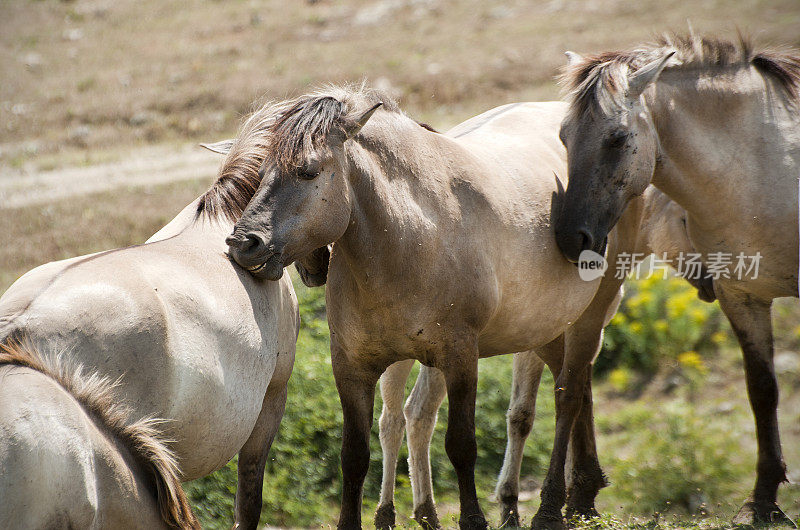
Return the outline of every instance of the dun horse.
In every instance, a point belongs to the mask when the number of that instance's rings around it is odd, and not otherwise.
[[[200,528],[181,487],[176,460],[161,438],[157,420],[129,421],[130,412],[118,404],[110,383],[96,374],[85,374],[79,367],[71,366],[58,357],[43,357],[18,345],[0,346],[0,500],[0,527],[9,529],[80,528],[88,529],[119,528],[148,530],[158,528]]]
[[[605,53],[584,58],[569,52],[570,61],[564,79],[571,96],[570,110],[560,129],[569,154],[569,184],[556,225],[556,239],[565,256],[574,263],[584,249],[597,250],[631,198],[643,191],[650,181],[688,211],[687,233],[706,264],[719,272],[713,278],[714,289],[742,347],[748,393],[755,417],[758,451],[755,489],[735,518],[736,523],[781,522],[794,526],[776,504],[777,486],[786,479],[777,419],[778,388],[773,365],[773,344],[770,311],[774,297],[798,297],[798,178],[800,166],[800,54],[786,51],[756,51],[746,40],[739,43],[691,36],[663,38],[659,43],[629,52]]]
[[[440,371],[423,366],[404,408],[403,402],[406,380],[415,361],[409,360],[392,364],[381,377],[380,384],[383,408],[380,420],[380,438],[383,451],[383,471],[381,497],[375,517],[376,528],[388,528],[394,526],[395,514],[393,501],[397,458],[406,425],[409,451],[409,470],[414,501],[414,518],[423,526],[438,527],[439,523],[434,504],[429,455],[429,448],[438,410],[445,396],[446,387]],[[512,395],[507,417],[507,443],[504,461],[496,489],[496,497],[502,504],[502,524],[512,527],[520,526],[518,512],[519,476],[525,442],[531,430],[535,413],[536,396],[544,364],[535,351],[518,353],[514,357]],[[681,253],[687,255],[694,252],[686,232],[685,212],[660,191],[650,186],[642,198],[636,198],[620,221],[624,227],[611,233],[613,239],[618,233],[635,236],[635,240],[621,242],[622,251],[645,256],[652,253],[676,264]],[[574,461],[579,464],[590,462],[595,473],[573,468],[567,493],[567,516],[595,514],[594,498],[605,482],[596,460],[593,424],[584,424],[586,444],[573,444]],[[615,313],[621,296],[613,298],[609,296],[621,283],[612,269],[603,280],[597,295],[599,303],[592,303],[581,318],[603,318],[604,326]],[[696,277],[687,275],[687,281],[697,288],[699,297],[707,302],[714,299],[711,283],[703,274]],[[587,339],[587,343],[602,344],[602,329],[595,330],[598,334]],[[588,413],[580,417],[591,422],[592,415]],[[574,429],[572,440],[581,441]],[[585,455],[579,454],[581,450],[591,452]]]
[[[0,342],[23,338],[42,351],[63,350],[67,358],[114,380],[124,377],[114,391],[129,403],[137,415],[169,419],[163,426],[179,464],[182,481],[197,478],[221,468],[238,452],[238,481],[235,518],[238,528],[255,528],[260,517],[263,474],[268,451],[285,409],[286,387],[293,365],[299,323],[297,302],[288,276],[279,282],[261,282],[237,267],[226,257],[224,239],[259,183],[255,173],[235,176],[223,172],[213,186],[143,245],[50,263],[29,271],[0,298]]]
[[[577,269],[558,252],[550,219],[551,201],[566,170],[565,152],[555,133],[566,109],[559,103],[508,104],[467,121],[445,135],[434,133],[404,115],[391,100],[373,91],[334,88],[258,110],[251,120],[262,119],[269,125],[241,133],[237,141],[251,144],[247,167],[261,166],[262,182],[228,241],[233,258],[257,278],[280,279],[285,265],[333,242],[327,289],[333,370],[343,409],[344,425],[342,450],[343,496],[339,528],[360,528],[362,487],[369,461],[369,437],[375,388],[379,377],[393,362],[412,359],[443,371],[450,403],[445,447],[458,476],[462,529],[487,527],[475,492],[474,469],[476,454],[474,419],[478,358],[535,349],[561,371],[557,379],[557,436],[545,490],[551,499],[543,505],[562,506],[565,497],[564,464],[571,429],[586,399],[586,377],[597,346],[576,322],[596,294],[600,281],[580,282]],[[555,517],[545,511],[535,525],[563,524],[560,513]],[[602,318],[584,324],[593,328],[602,327]]]

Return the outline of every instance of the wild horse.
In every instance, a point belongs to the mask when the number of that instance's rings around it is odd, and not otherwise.
[[[369,461],[369,435],[376,382],[388,365],[409,358],[443,371],[450,403],[445,447],[458,476],[462,528],[486,528],[473,483],[476,452],[474,418],[478,358],[535,349],[557,366],[557,434],[548,488],[563,499],[567,441],[585,398],[587,375],[598,344],[577,344],[583,331],[574,325],[598,291],[599,280],[580,281],[577,269],[558,252],[551,222],[551,204],[566,170],[565,152],[555,133],[566,109],[562,103],[525,103],[506,105],[477,116],[443,135],[431,131],[404,115],[391,99],[368,89],[333,88],[261,108],[249,119],[266,125],[244,131],[235,140],[253,145],[245,166],[262,171],[261,185],[227,240],[232,257],[257,278],[277,280],[289,263],[333,242],[328,274],[327,303],[334,373],[343,408],[344,426],[342,450],[343,498],[339,528],[360,528],[362,487]],[[602,327],[602,318],[585,325]]]
[[[798,297],[798,179],[800,171],[800,55],[792,51],[757,50],[747,41],[736,43],[692,36],[663,37],[658,43],[628,52],[603,53],[583,58],[570,52],[564,82],[571,95],[570,109],[559,133],[568,150],[569,183],[556,224],[556,239],[566,258],[576,263],[582,250],[598,250],[630,200],[652,183],[688,211],[687,226],[690,239],[713,275],[713,288],[743,350],[748,393],[755,417],[758,451],[757,475],[754,490],[735,518],[735,523],[781,522],[794,526],[776,504],[777,488],[786,478],[778,427],[778,387],[774,371],[771,305],[775,297]]]

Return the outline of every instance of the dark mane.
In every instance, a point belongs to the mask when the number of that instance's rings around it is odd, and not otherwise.
[[[197,217],[224,218],[236,222],[260,185],[263,174],[259,171],[266,160],[276,165],[284,172],[296,171],[302,164],[308,154],[321,146],[329,134],[339,129],[343,116],[355,109],[365,109],[379,102],[383,103],[382,108],[391,112],[400,112],[395,100],[385,94],[363,86],[329,86],[307,95],[283,102],[265,104],[251,114],[246,120],[233,143],[220,171],[218,179],[200,199],[197,209]]]
[[[434,133],[441,134],[441,133],[430,125],[426,123],[422,122],[417,122],[420,127]]]
[[[611,105],[618,104],[627,88],[627,74],[630,69],[636,69],[672,50],[676,52],[667,68],[676,69],[703,66],[707,67],[752,66],[762,74],[777,81],[791,101],[797,102],[800,97],[800,54],[796,50],[767,48],[755,50],[751,41],[741,36],[737,43],[714,37],[702,37],[692,34],[686,35],[670,34],[661,36],[654,42],[629,51],[606,52],[585,57],[576,64],[565,67],[560,77],[560,83],[571,99],[572,112],[580,114],[594,110],[608,111]]]
[[[200,525],[192,511],[179,479],[179,468],[175,457],[166,445],[163,436],[157,427],[161,421],[151,418],[133,422],[129,420],[130,410],[119,402],[113,391],[115,384],[95,373],[84,373],[81,365],[69,365],[59,356],[42,356],[31,347],[22,345],[16,341],[0,344],[0,365],[14,365],[28,368],[41,373],[52,379],[77,401],[84,410],[126,447],[141,466],[150,474],[156,489],[156,497],[162,518],[169,527],[199,529]]]

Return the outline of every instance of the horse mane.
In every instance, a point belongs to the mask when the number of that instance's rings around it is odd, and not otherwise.
[[[692,33],[687,35],[665,34],[657,38],[654,43],[646,44],[632,50],[607,52],[587,56],[575,64],[566,66],[559,77],[559,82],[570,97],[572,110],[578,114],[598,109],[604,112],[613,110],[613,105],[619,105],[627,87],[627,74],[630,69],[637,69],[671,51],[675,52],[668,69],[683,69],[707,67],[752,66],[762,74],[777,81],[791,101],[797,103],[800,98],[800,52],[790,48],[770,48],[756,49],[751,41],[740,34],[738,43],[711,36],[699,36]]]
[[[197,209],[197,217],[222,218],[235,222],[241,215],[258,188],[263,177],[262,166],[267,159],[285,173],[298,170],[309,153],[319,148],[330,134],[340,128],[342,119],[349,111],[364,109],[381,102],[384,109],[393,112],[400,112],[396,102],[386,94],[362,85],[328,85],[308,94],[280,102],[267,102],[246,117],[220,170],[218,179],[200,199]]]
[[[0,345],[0,365],[14,365],[29,368],[45,375],[53,380],[78,401],[81,407],[127,447],[135,459],[149,472],[156,487],[157,501],[162,518],[169,527],[199,529],[200,525],[192,511],[179,479],[179,470],[176,458],[166,445],[158,426],[163,421],[153,418],[146,418],[133,422],[129,421],[130,410],[118,402],[113,392],[116,384],[94,372],[84,373],[82,366],[68,363],[59,355],[51,356],[40,355],[33,347],[15,341]]]

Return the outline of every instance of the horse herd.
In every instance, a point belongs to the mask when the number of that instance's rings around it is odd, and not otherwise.
[[[564,528],[566,515],[596,516],[595,497],[606,483],[596,455],[590,369],[601,344],[603,328],[618,308],[623,280],[614,274],[584,281],[575,265],[590,250],[612,262],[631,253],[700,254],[706,266],[716,254],[761,255],[757,275],[709,274],[690,279],[703,300],[718,299],[740,342],[758,442],[756,484],[734,522],[794,525],[776,504],[777,488],[786,478],[779,437],[770,309],[774,297],[798,297],[798,181],[800,170],[800,55],[789,50],[755,50],[749,43],[675,35],[626,53],[571,54],[563,78],[569,102],[516,103],[494,108],[441,134],[407,117],[390,97],[365,87],[331,87],[287,101],[264,105],[248,118],[235,139],[207,146],[226,155],[215,184],[144,244],[45,264],[23,275],[0,300],[0,528],[114,528],[199,527],[179,483],[212,473],[239,453],[235,528],[257,527],[266,458],[284,411],[299,325],[297,300],[284,268],[294,262],[307,286],[325,285],[333,371],[343,410],[341,529],[361,528],[362,486],[367,473],[374,393],[379,379],[384,406],[380,419],[384,479],[375,523],[378,528],[394,527],[395,468],[403,433],[407,430],[415,518],[423,528],[440,527],[433,499],[428,448],[440,403],[449,397],[446,450],[458,477],[461,529],[487,528],[475,489],[475,403],[478,359],[515,352],[506,455],[497,488],[505,526],[519,526],[518,483],[523,445],[531,429],[539,381],[545,363],[555,375],[556,437],[533,528]],[[404,407],[405,382],[416,360],[424,366]]]

